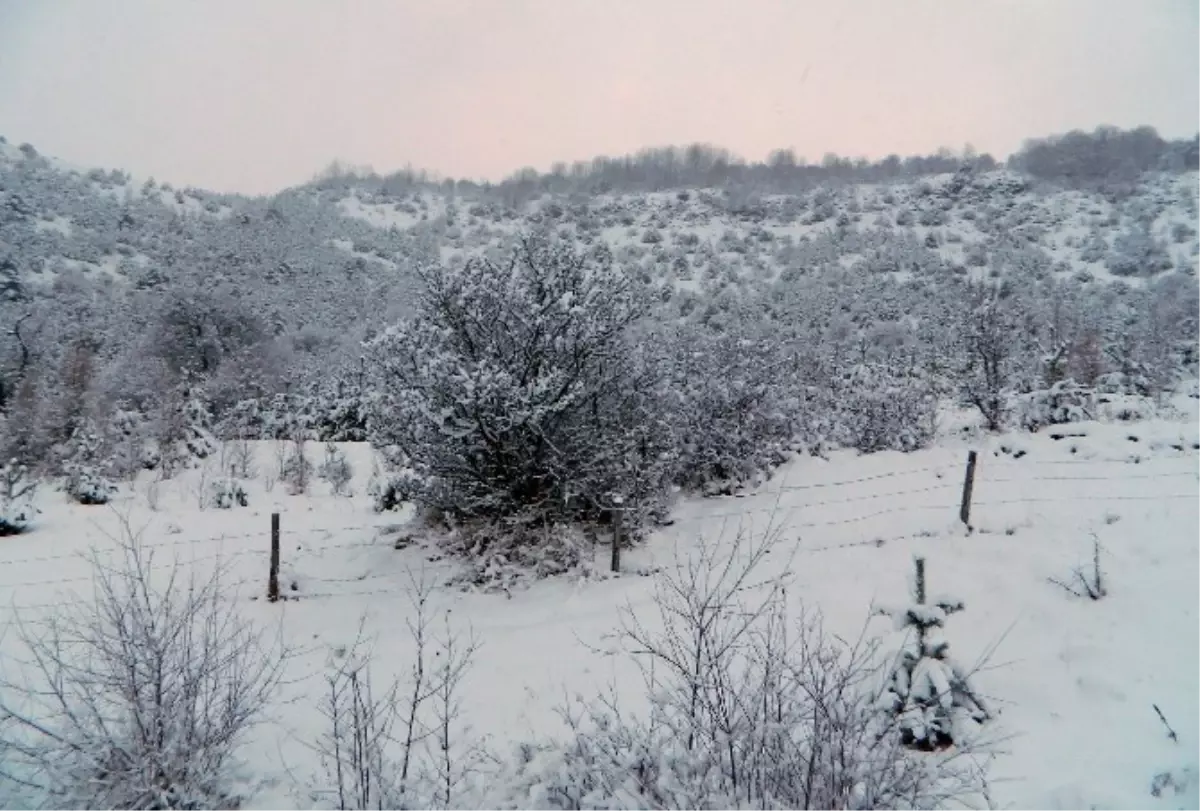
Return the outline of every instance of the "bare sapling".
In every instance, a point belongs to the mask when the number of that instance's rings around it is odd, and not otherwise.
[[[432,605],[433,581],[424,575],[410,573],[412,613],[406,620],[412,660],[406,677],[396,677],[379,691],[371,683],[372,654],[364,642],[363,621],[355,642],[339,658],[343,660],[326,678],[326,692],[320,709],[326,721],[326,731],[312,747],[319,755],[330,787],[320,793],[336,797],[339,809],[426,807],[454,808],[461,785],[474,772],[479,748],[466,740],[462,720],[461,687],[479,644],[472,633],[460,634],[445,617],[441,635],[435,632]]]
[[[177,808],[235,808],[240,800],[233,787],[240,745],[271,703],[285,659],[285,650],[242,619],[234,602],[229,599],[222,565],[203,575],[179,561],[160,563],[123,518],[115,565],[93,550],[94,598],[60,604],[53,612],[32,622],[18,616],[16,630],[26,655],[7,658],[0,682],[0,723],[8,723],[7,761],[0,779],[26,802],[40,807]]]
[[[1066,581],[1055,578],[1048,578],[1051,583],[1060,587],[1074,596],[1097,601],[1107,596],[1107,584],[1100,564],[1101,550],[1101,545],[1097,536],[1092,534],[1093,546],[1090,567],[1080,566],[1073,568],[1072,577]]]

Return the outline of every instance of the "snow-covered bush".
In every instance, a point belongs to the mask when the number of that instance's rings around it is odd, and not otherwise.
[[[112,474],[118,479],[133,479],[142,468],[147,447],[145,419],[139,412],[126,408],[116,408],[108,420],[106,434],[110,446],[107,453]]]
[[[894,608],[879,607],[878,613],[891,617],[896,630],[905,634],[905,641],[888,670],[879,700],[880,706],[897,719],[904,744],[923,750],[934,750],[969,743],[973,727],[990,719],[990,714],[982,700],[970,685],[967,672],[949,656],[949,644],[941,633],[948,615],[964,610],[962,599],[944,596],[927,601],[924,559],[917,558],[912,603]]]
[[[887,364],[857,364],[836,385],[833,397],[837,413],[833,440],[867,454],[887,450],[912,451],[927,447],[935,436],[937,400],[931,387],[915,375],[906,375]]]
[[[164,809],[237,807],[233,772],[244,736],[268,707],[278,681],[283,655],[240,618],[238,606],[225,595],[220,568],[208,577],[197,576],[192,567],[175,568],[164,578],[155,577],[153,555],[126,526],[120,544],[121,564],[93,557],[97,593],[92,601],[69,604],[38,621],[19,624],[18,636],[26,654],[7,659],[0,687],[0,716],[13,722],[5,732],[9,759],[0,780],[23,807]]]
[[[230,476],[221,478],[211,482],[209,495],[211,506],[221,509],[230,509],[235,506],[248,507],[249,498],[244,483],[235,477]]]
[[[222,466],[223,471],[234,477],[241,479],[253,479],[257,473],[254,461],[254,447],[250,440],[238,438],[224,443],[222,447],[225,462]]]
[[[396,471],[386,472],[376,469],[368,481],[367,493],[372,500],[373,508],[376,512],[384,512],[399,509],[403,503],[412,501],[413,494],[420,490],[420,482],[412,470],[407,468]]]
[[[107,444],[91,420],[85,420],[75,431],[63,449],[62,469],[64,476],[64,490],[71,499],[83,505],[102,505],[108,503],[117,490],[117,485],[106,476],[109,465]]]
[[[362,442],[367,440],[367,409],[358,377],[345,376],[314,386],[308,398],[311,424],[316,439],[326,442]]]
[[[307,493],[313,473],[313,464],[307,457],[305,440],[301,437],[284,444],[285,451],[280,468],[280,480],[286,485],[292,495],[301,495]]]
[[[160,408],[156,429],[156,447],[152,457],[146,459],[167,478],[171,478],[180,470],[190,466],[197,460],[207,458],[218,450],[219,445],[211,430],[211,415],[197,388],[186,381],[174,389]]]
[[[668,471],[659,455],[669,447],[658,408],[654,377],[630,331],[648,312],[648,298],[640,286],[614,264],[604,248],[583,254],[549,236],[525,237],[506,265],[478,257],[459,267],[426,267],[420,271],[423,284],[415,316],[388,329],[368,345],[369,376],[375,390],[369,422],[374,446],[415,471],[418,501],[459,517],[500,517],[534,511],[548,515],[594,516],[607,493],[620,492],[632,498],[661,489]]]
[[[1136,276],[1151,277],[1171,268],[1171,258],[1169,252],[1159,239],[1154,237],[1148,226],[1132,227],[1114,238],[1112,251],[1107,258],[1107,266],[1112,274],[1123,277]]]
[[[748,337],[743,329],[716,331],[699,327],[681,327],[672,336],[669,362],[670,399],[664,407],[671,420],[676,451],[677,482],[685,487],[723,490],[744,483],[782,463],[792,433],[794,404],[790,401],[787,370],[783,368],[784,354],[778,340],[767,337]]]
[[[1095,391],[1101,395],[1147,396],[1150,391],[1150,382],[1140,375],[1117,372],[1111,372],[1098,376],[1095,385]]]
[[[109,503],[118,488],[116,484],[107,478],[98,467],[78,462],[68,462],[63,465],[66,478],[65,490],[72,499],[82,505],[101,505]]]
[[[1034,432],[1044,427],[1085,421],[1093,418],[1096,412],[1096,399],[1093,391],[1078,384],[1073,380],[1067,379],[1056,383],[1048,389],[1043,389],[1016,396],[1011,410],[1015,419],[1022,428]]]
[[[33,501],[38,481],[29,468],[14,458],[0,466],[0,537],[18,534],[25,531],[36,512]]]
[[[538,518],[526,518],[517,516],[486,523],[471,523],[456,529],[442,543],[443,548],[468,560],[467,570],[455,577],[455,582],[489,591],[509,591],[533,580],[562,575],[591,576],[597,542],[577,526],[559,523],[548,523]]]
[[[325,457],[318,469],[318,476],[329,484],[334,495],[346,495],[348,486],[353,477],[353,469],[345,455],[333,442],[327,442],[325,446]]]
[[[198,459],[204,459],[216,452],[219,446],[212,432],[212,417],[208,407],[197,390],[188,389],[183,408],[183,416],[185,432],[183,438],[184,444],[192,456]]]

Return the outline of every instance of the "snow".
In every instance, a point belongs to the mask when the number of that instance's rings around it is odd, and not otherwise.
[[[794,459],[758,490],[741,497],[680,500],[672,524],[624,555],[625,574],[547,580],[503,595],[441,587],[433,606],[484,642],[466,682],[465,705],[471,726],[501,752],[515,741],[560,730],[553,706],[566,694],[594,694],[611,681],[633,712],[645,706],[636,669],[612,652],[611,636],[624,605],[653,625],[653,571],[693,549],[699,536],[728,542],[739,528],[776,529],[781,539],[758,579],[786,575],[790,601],[820,609],[830,630],[853,638],[877,603],[905,603],[913,556],[924,556],[930,594],[954,593],[967,605],[948,622],[944,635],[983,697],[998,711],[994,737],[1006,739],[991,768],[993,801],[1005,807],[1196,807],[1200,694],[1198,619],[1197,399],[1181,395],[1173,412],[1139,424],[1072,424],[1069,439],[1054,440],[1050,433],[966,437],[958,430],[927,451],[860,456],[849,452]],[[69,505],[61,493],[44,489],[34,532],[0,540],[0,624],[53,611],[66,595],[90,592],[89,568],[78,554],[116,532],[123,516],[154,545],[163,565],[174,555],[202,569],[222,559],[230,568],[227,592],[249,619],[280,631],[299,652],[290,662],[283,696],[245,751],[255,778],[245,808],[317,806],[306,785],[320,773],[309,744],[322,732],[316,701],[332,651],[352,645],[363,617],[381,677],[404,673],[411,655],[404,619],[411,615],[409,568],[444,582],[461,567],[419,542],[406,543],[408,513],[375,515],[365,490],[373,453],[364,445],[344,445],[356,473],[351,497],[335,496],[318,480],[308,496],[290,496],[263,475],[249,482],[250,507],[221,510],[200,507],[211,471],[195,470],[158,484],[144,476],[107,508]],[[1098,602],[1074,597],[1050,582],[1091,561],[1093,535],[1100,542],[1109,595]],[[270,512],[281,512],[283,603],[267,604],[265,595]],[[970,533],[957,520],[966,448],[979,451]],[[257,448],[262,473],[272,467],[273,442]],[[1160,707],[1180,739],[1172,744],[1151,705]],[[12,633],[0,636],[0,653],[16,655]],[[605,570],[609,550],[596,548],[596,572]],[[887,622],[875,619],[869,629],[890,636]]]
[[[402,230],[413,228],[422,221],[419,213],[413,204],[413,212],[406,211],[394,204],[372,203],[364,202],[355,194],[338,201],[338,208],[343,216],[361,219],[376,227],[383,228],[393,227]],[[438,216],[441,212],[430,210],[429,217]],[[433,203],[442,202],[436,198]]]
[[[67,237],[72,236],[72,224],[68,218],[59,215],[49,219],[40,219],[35,222],[35,232],[39,233],[46,232],[55,232]]]

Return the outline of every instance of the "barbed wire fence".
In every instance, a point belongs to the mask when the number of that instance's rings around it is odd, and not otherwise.
[[[805,512],[890,499],[909,499],[902,504],[824,521],[786,521],[786,530],[798,535],[810,530],[857,524],[888,515],[925,512],[956,516],[968,535],[972,533],[971,512],[977,507],[1102,501],[1106,502],[1198,500],[1197,490],[1139,495],[1079,493],[1060,496],[1022,496],[1014,498],[977,498],[979,486],[1060,482],[1125,482],[1135,480],[1200,480],[1197,470],[1152,472],[1158,462],[1178,462],[1179,458],[1161,457],[1148,460],[1021,460],[990,459],[981,465],[977,452],[970,451],[962,481],[951,481],[919,487],[807,501],[799,509]],[[283,539],[305,556],[337,550],[396,547],[395,541],[385,538],[388,525],[379,523],[293,528],[283,527],[280,513],[272,513],[272,525],[259,531],[139,543],[143,550],[195,551],[211,544],[262,542],[260,547],[243,546],[150,565],[155,570],[212,561],[226,564],[243,557],[261,557],[265,563],[261,577],[249,576],[221,583],[235,599],[242,599],[247,586],[262,590],[261,597],[286,601],[408,593],[401,584],[353,590],[328,589],[287,594],[279,589],[280,565],[291,562],[284,556]],[[950,464],[917,467],[833,481],[767,486],[754,495],[767,496],[786,493],[839,491],[861,485],[935,474],[940,479],[946,477]],[[724,529],[732,521],[740,527],[756,516],[777,516],[794,511],[776,505],[710,513],[666,520],[657,531],[720,523]],[[52,608],[74,604],[71,600],[5,605],[4,594],[18,588],[62,586],[93,581],[93,574],[12,581],[0,574],[0,609],[19,610]],[[978,477],[979,470],[1005,470],[1109,465],[1135,466],[1152,471],[1116,475],[1045,475]],[[53,564],[121,551],[113,548],[0,560],[0,571],[11,571],[13,567]],[[303,576],[306,585],[336,586],[396,579],[396,572],[388,570],[344,577]],[[809,553],[882,545],[879,536],[840,543],[806,547],[798,551]],[[430,559],[419,565],[426,574],[444,572],[448,578],[464,570],[461,561]],[[910,503],[913,496],[957,492],[959,497],[930,503]],[[621,543],[620,516],[624,508],[614,503],[614,538]],[[335,535],[368,534],[366,539],[321,542]],[[613,570],[619,569],[619,549],[613,548]],[[722,500],[736,500],[747,494],[738,494]],[[929,534],[918,532],[904,538]]]

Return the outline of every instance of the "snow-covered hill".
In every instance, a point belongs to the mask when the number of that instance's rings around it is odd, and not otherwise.
[[[685,286],[698,278],[771,280],[791,266],[814,271],[833,265],[908,278],[944,268],[961,274],[1001,275],[993,255],[1016,244],[1058,276],[1136,284],[1170,269],[1194,275],[1200,251],[1197,229],[1197,172],[1144,174],[1132,190],[1120,195],[1055,188],[1010,170],[968,171],[886,183],[836,183],[791,194],[736,188],[681,188],[666,192],[530,194],[516,202],[473,185],[466,193],[429,185],[398,191],[353,185],[299,187],[269,198],[247,198],[135,181],[126,172],[82,169],[40,155],[32,148],[0,143],[0,247],[19,276],[51,279],[69,268],[94,273],[106,268],[119,279],[146,284],[141,268],[158,265],[165,274],[189,272],[188,263],[218,265],[230,244],[258,241],[258,257],[238,255],[244,282],[268,280],[281,261],[299,262],[304,275],[320,274],[331,248],[366,266],[394,268],[413,240],[435,241],[443,257],[466,254],[514,233],[545,226],[569,229],[582,241],[603,240],[636,265]]]

